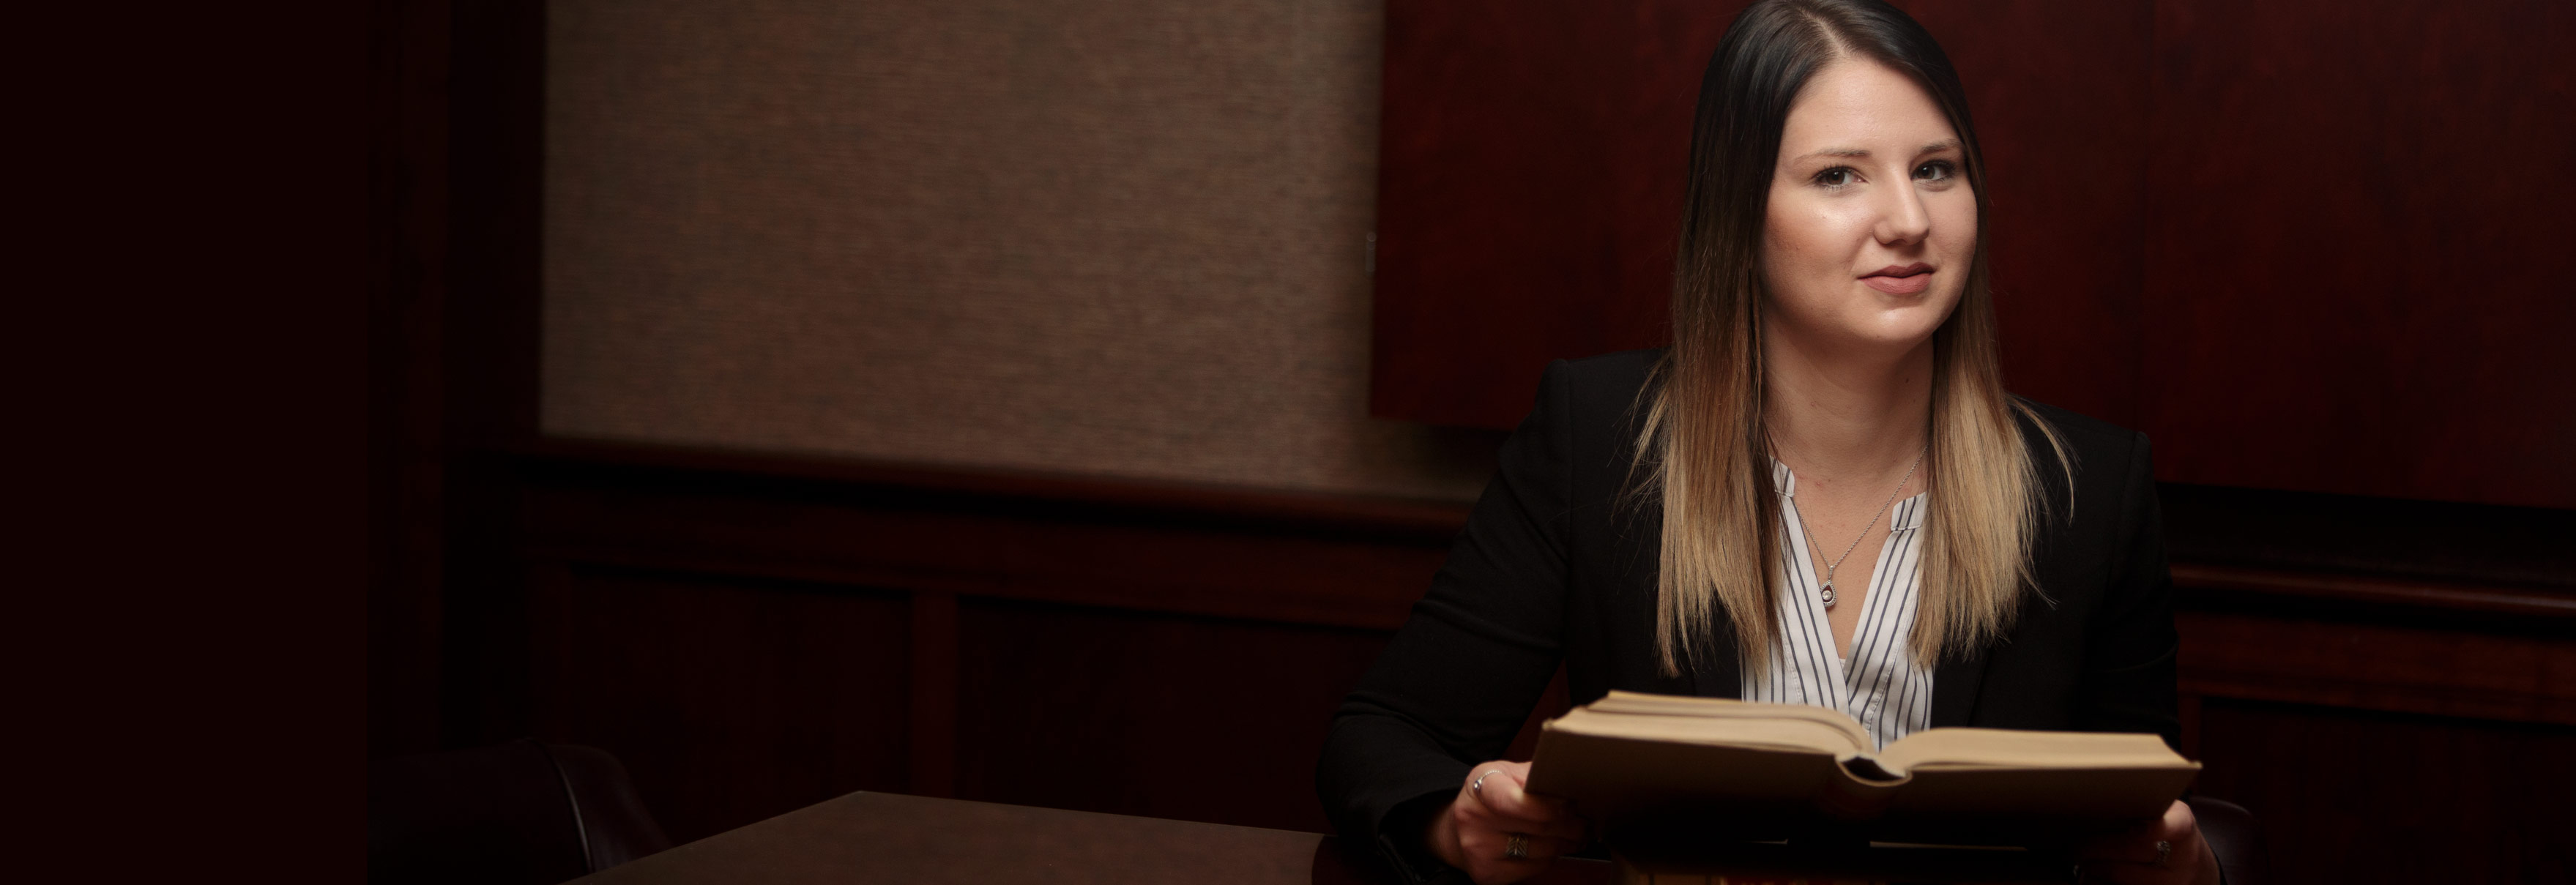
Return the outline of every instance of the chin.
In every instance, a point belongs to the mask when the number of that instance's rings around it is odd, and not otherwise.
[[[1861,337],[1854,342],[1857,348],[1873,352],[1898,355],[1929,345],[1936,328],[1923,330],[1920,334],[1901,335],[1873,334]]]
[[[1935,311],[1929,304],[1883,312],[1864,328],[1852,330],[1851,335],[1873,347],[1890,348],[1906,348],[1928,342],[1950,315],[1950,305],[1944,305]]]

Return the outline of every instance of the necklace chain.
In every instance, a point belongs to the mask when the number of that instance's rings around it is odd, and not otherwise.
[[[1887,500],[1860,533],[1841,555],[1828,565],[1827,572],[1820,591],[1821,600],[1827,608],[1833,607],[1837,599],[1833,581],[1839,566],[1869,534],[1879,520],[1884,517],[1895,499],[1918,469],[1929,447],[1924,451],[1919,451],[1917,459],[1890,494]],[[1811,549],[1815,548],[1815,538],[1802,517],[1799,521]]]

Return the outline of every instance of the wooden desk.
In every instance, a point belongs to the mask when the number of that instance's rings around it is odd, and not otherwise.
[[[1368,853],[1336,837],[1320,834],[865,792],[858,792],[663,852],[576,881],[603,885],[637,883],[977,883],[1243,883],[1247,885],[1400,882]],[[1612,882],[1612,867],[1602,861],[1564,860],[1539,882],[1563,885]]]

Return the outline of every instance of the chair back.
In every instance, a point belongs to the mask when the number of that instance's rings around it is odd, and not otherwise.
[[[2217,859],[2226,885],[2268,885],[2267,858],[2259,823],[2247,809],[2230,802],[2202,796],[2195,796],[2185,800],[2192,809],[2203,837]]]
[[[370,766],[368,792],[368,880],[379,885],[427,885],[470,882],[506,885],[553,885],[670,847],[667,837],[645,808],[623,766],[610,754],[594,748],[523,740],[495,746],[387,759]]]

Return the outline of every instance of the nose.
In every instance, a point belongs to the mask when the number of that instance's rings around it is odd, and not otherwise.
[[[1880,189],[1884,196],[1873,235],[1882,245],[1897,247],[1919,242],[1928,235],[1931,220],[1921,194],[1914,186]]]

